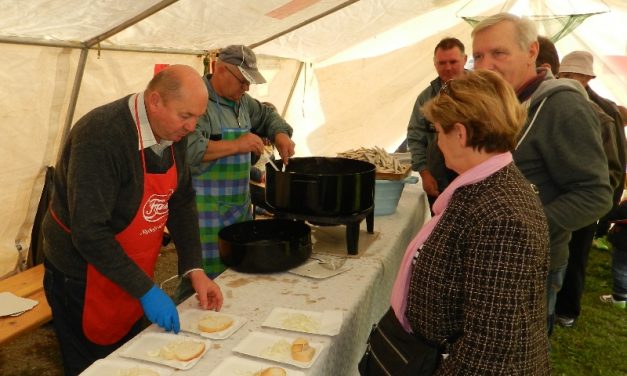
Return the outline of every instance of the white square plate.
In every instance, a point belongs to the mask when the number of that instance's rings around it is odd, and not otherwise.
[[[198,361],[208,351],[211,344],[211,340],[193,338],[186,336],[167,333],[154,333],[143,333],[136,337],[120,352],[120,356],[147,361],[168,366],[178,369],[186,370],[192,368]],[[182,340],[201,342],[205,343],[205,349],[201,355],[188,361],[170,360],[161,358],[157,355],[153,356],[150,354],[158,354],[161,348],[173,342]]]
[[[161,376],[168,376],[173,374],[174,370],[170,368],[154,365],[136,361],[120,359],[105,359],[96,360],[91,366],[81,373],[81,376],[111,376],[124,375],[124,371],[129,371],[133,369],[148,369],[157,372]]]
[[[281,367],[275,363],[266,362],[238,357],[234,356],[230,356],[220,363],[209,376],[253,376],[258,372],[270,367]],[[282,367],[286,372],[286,376],[305,376],[305,372],[294,370],[286,367]]]
[[[298,337],[288,337],[259,332],[252,332],[232,349],[234,352],[287,364],[302,368],[310,368],[325,347],[323,342],[312,342],[308,340],[310,346],[316,350],[312,359],[308,362],[300,362],[291,358],[291,344]],[[283,341],[287,342],[287,346],[279,346]],[[280,347],[282,351],[274,349]]]
[[[343,312],[338,310],[326,310],[321,312],[302,310],[298,310],[278,307],[273,309],[270,314],[263,323],[262,326],[314,334],[334,336],[339,333],[343,322]]]
[[[179,315],[181,326],[181,330],[197,334],[204,337],[212,339],[226,339],[239,329],[247,322],[246,318],[226,313],[191,308],[184,311]],[[199,330],[198,323],[200,320],[209,315],[220,315],[227,316],[233,319],[233,324],[225,330],[217,332],[209,333]]]

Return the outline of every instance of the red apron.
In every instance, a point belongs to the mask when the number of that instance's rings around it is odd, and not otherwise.
[[[135,101],[135,115],[140,143],[143,172],[144,187],[142,199],[137,213],[129,225],[114,237],[126,253],[148,276],[153,277],[155,264],[160,250],[165,226],[169,214],[168,201],[177,186],[177,171],[172,146],[170,149],[172,154],[173,164],[165,174],[153,174],[147,173],[139,118],[137,110],[137,95]],[[122,339],[143,314],[143,310],[138,299],[134,298],[102,274],[89,263],[87,269],[86,289],[82,325],[85,336],[91,341],[100,345],[110,345]]]

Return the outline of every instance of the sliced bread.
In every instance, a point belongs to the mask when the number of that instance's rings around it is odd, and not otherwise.
[[[230,317],[225,315],[217,314],[210,314],[199,320],[198,325],[198,329],[203,332],[210,333],[219,332],[227,329],[233,325],[234,320]]]
[[[205,343],[198,341],[186,340],[184,341],[180,341],[173,343],[168,346],[173,353],[176,359],[182,361],[188,361],[198,357],[202,355],[205,349]]]

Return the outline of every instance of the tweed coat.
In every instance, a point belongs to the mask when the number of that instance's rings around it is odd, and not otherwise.
[[[546,281],[549,262],[549,239],[547,223],[537,194],[518,169],[512,163],[482,181],[458,188],[453,195],[446,210],[416,258],[410,281],[406,315],[414,331],[431,340],[440,341],[461,330],[464,334],[451,346],[449,357],[441,362],[436,374],[441,375],[465,374],[474,375],[502,374],[507,375],[546,375],[550,373],[546,324]]]

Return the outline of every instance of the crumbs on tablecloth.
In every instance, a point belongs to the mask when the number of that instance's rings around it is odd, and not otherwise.
[[[282,281],[280,282],[287,283],[295,284],[300,282],[300,280],[295,278],[284,278],[280,280]]]
[[[244,286],[252,282],[252,281],[247,278],[239,278],[225,284],[229,287],[237,288],[238,287]]]
[[[311,304],[319,302],[326,299],[325,297],[320,297],[316,299],[310,299],[312,298],[306,299],[306,303],[309,304]]]

